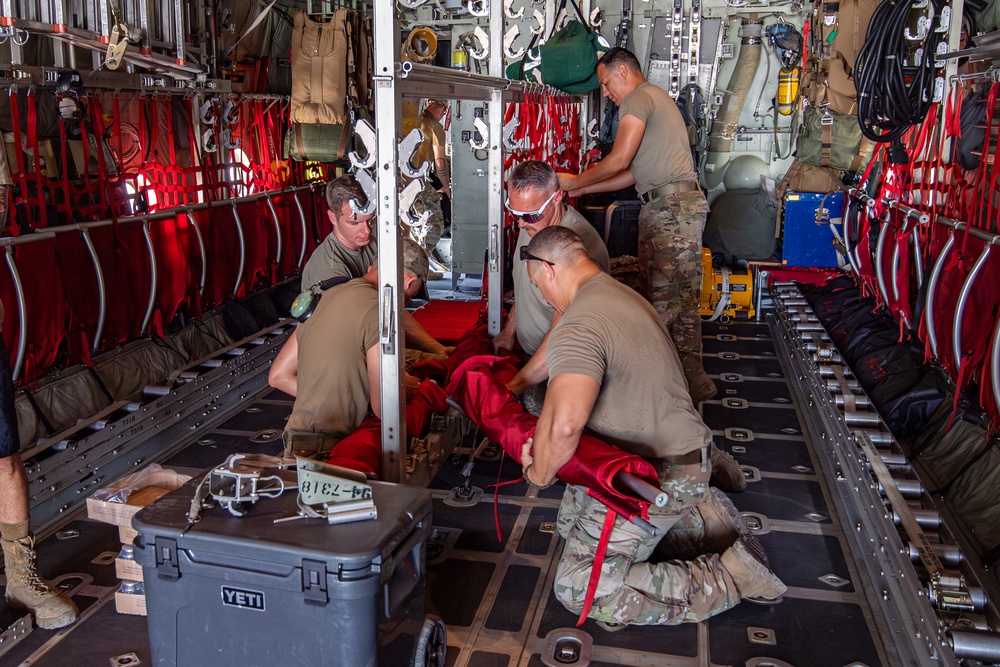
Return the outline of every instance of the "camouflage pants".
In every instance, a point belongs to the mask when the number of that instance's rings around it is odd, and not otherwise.
[[[425,250],[429,254],[434,250],[444,231],[444,219],[440,194],[425,180],[423,189],[415,202],[414,209],[418,214],[430,210],[430,216],[424,225],[413,229],[414,238]]]
[[[649,521],[660,530],[660,537],[654,537],[619,516],[612,529],[593,604],[588,617],[599,621],[640,625],[673,625],[685,622],[699,622],[734,606],[740,599],[732,580],[723,568],[717,554],[700,554],[699,545],[704,536],[704,524],[694,507],[707,497],[709,472],[702,472],[699,464],[672,467],[661,476],[661,487],[671,496],[667,506],[662,508],[650,507]],[[555,596],[568,610],[578,613],[582,610],[599,540],[608,508],[588,495],[583,487],[571,486],[566,489],[559,511],[557,527],[566,542],[558,565],[554,585]],[[655,563],[647,562],[656,547],[672,555],[673,560]]]
[[[709,208],[703,193],[697,191],[669,195],[652,200],[642,207],[639,217],[639,266],[641,291],[655,308],[668,328],[682,360],[687,356],[700,353],[702,349],[700,307],[702,237]]]

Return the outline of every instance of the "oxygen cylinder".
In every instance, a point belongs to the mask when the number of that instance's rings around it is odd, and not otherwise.
[[[779,113],[786,116],[793,114],[796,99],[797,99],[799,83],[799,67],[794,67],[790,69],[782,68],[779,73],[778,88],[776,102]]]

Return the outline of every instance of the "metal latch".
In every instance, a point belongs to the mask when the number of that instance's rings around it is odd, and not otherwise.
[[[177,541],[171,538],[157,537],[154,543],[157,577],[160,579],[171,581],[177,581],[180,576],[177,549]]]
[[[304,596],[306,604],[318,606],[326,606],[329,600],[327,589],[327,571],[325,562],[306,559],[302,560],[302,583]]]

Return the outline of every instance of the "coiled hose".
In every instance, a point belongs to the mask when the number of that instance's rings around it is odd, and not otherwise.
[[[923,121],[933,101],[935,81],[938,69],[934,57],[939,45],[947,36],[946,31],[941,30],[941,10],[948,5],[944,0],[928,0],[926,34],[920,39],[907,38],[908,25],[912,25],[911,14],[915,4],[908,0],[885,0],[876,9],[869,24],[865,41],[859,53],[855,69],[855,81],[858,93],[858,119],[862,132],[868,139],[878,142],[894,142],[895,147],[902,148],[900,139],[910,127]],[[906,161],[904,148],[901,161]]]

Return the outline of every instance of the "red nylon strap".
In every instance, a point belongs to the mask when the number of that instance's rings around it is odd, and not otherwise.
[[[19,235],[20,229],[15,220],[16,214],[14,207],[18,201],[24,202],[28,214],[27,196],[28,192],[23,153],[19,109],[15,87],[12,86],[9,91],[9,96],[11,111],[12,124],[15,142],[15,159],[16,177],[20,184],[20,198],[14,198],[12,190],[11,207],[8,218],[13,235]]]
[[[593,563],[583,608],[577,622],[577,627],[581,626],[586,620],[592,607],[600,579],[607,548],[616,517],[615,512],[609,508],[606,513],[605,519]]]
[[[987,169],[986,159],[992,147],[991,138],[991,131],[985,132],[983,145],[981,150],[980,163],[973,188],[966,202],[966,213],[968,225],[980,227],[979,220],[985,213],[983,205],[986,195],[984,191],[987,186]],[[985,123],[988,129],[993,127],[994,113],[997,95],[1000,90],[1000,86],[993,85],[987,98]],[[967,233],[963,243],[964,250]]]
[[[109,184],[105,159],[103,148],[103,141],[104,133],[103,122],[101,117],[102,111],[100,102],[91,104],[92,117],[93,118],[99,178],[100,182],[99,193],[102,212],[109,211],[112,218],[116,220],[117,216],[117,212],[113,210],[115,208],[109,205],[109,194],[107,190]],[[114,225],[117,233],[117,225]]]
[[[60,182],[63,193],[63,199],[61,206],[67,222],[74,221],[71,191],[68,174],[69,173],[68,146],[67,134],[64,120],[60,116],[58,119],[58,124],[60,135],[60,145],[61,153],[60,157],[62,166]]]
[[[27,96],[28,105],[27,128],[27,137],[28,147],[32,152],[34,158],[33,173],[28,180],[34,180],[36,187],[36,199],[39,211],[39,217],[42,227],[48,227],[47,208],[45,204],[44,191],[43,180],[48,187],[48,180],[41,170],[41,160],[37,132],[37,112],[35,92],[30,89]],[[25,193],[26,199],[30,200],[29,193]]]

